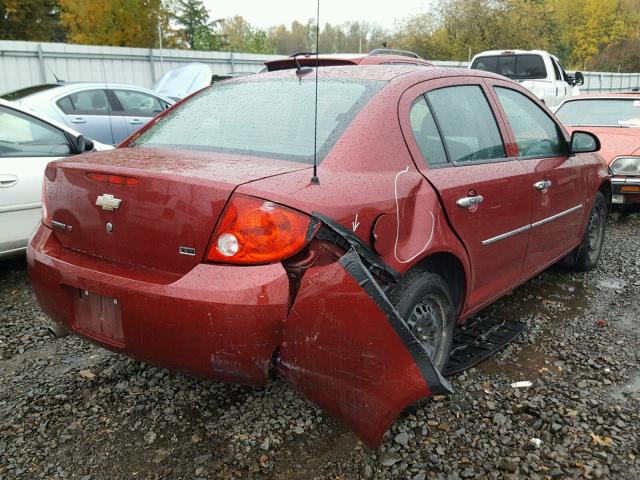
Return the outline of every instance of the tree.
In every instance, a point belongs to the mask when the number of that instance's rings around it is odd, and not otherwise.
[[[216,29],[221,20],[211,21],[208,11],[201,0],[175,0],[172,4],[174,11],[172,17],[176,24],[182,27],[178,31],[189,48],[196,50],[219,50],[223,45],[222,38],[216,33]]]
[[[57,0],[0,0],[0,39],[9,40],[41,41],[46,42],[62,42],[66,37],[60,21],[60,7]]]
[[[224,50],[229,51],[251,53],[275,53],[275,46],[265,30],[254,27],[241,16],[237,15],[221,22],[221,35],[225,44]]]
[[[608,46],[603,51],[596,55],[591,60],[591,65],[595,71],[618,71],[627,73],[640,72],[640,39],[635,39],[626,39],[614,44]]]
[[[105,0],[89,2],[85,0],[59,0],[62,9],[61,20],[68,30],[68,39],[71,43],[151,48],[158,46],[158,23],[167,23],[167,17],[160,0]]]

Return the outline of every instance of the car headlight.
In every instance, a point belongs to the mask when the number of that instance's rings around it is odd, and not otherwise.
[[[619,175],[640,175],[640,157],[632,156],[627,157],[619,157],[612,162],[610,166],[612,173]]]

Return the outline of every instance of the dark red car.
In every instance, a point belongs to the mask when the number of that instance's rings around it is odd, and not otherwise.
[[[601,154],[612,173],[612,203],[619,205],[631,205],[640,203],[640,93],[599,93],[568,98],[557,108],[556,115],[569,131],[576,129],[588,131],[597,135],[603,144]]]
[[[49,163],[44,184],[44,219],[28,247],[28,264],[35,292],[44,312],[70,330],[108,348],[156,364],[227,382],[262,385],[276,374],[353,428],[370,445],[377,444],[396,415],[408,405],[450,388],[440,373],[448,361],[454,326],[559,260],[577,269],[593,268],[600,254],[611,193],[610,179],[600,156],[589,153],[600,148],[596,136],[575,131],[571,139],[542,103],[515,83],[490,73],[409,66],[324,67],[319,71],[317,126],[314,130],[315,75],[286,69],[216,84],[167,112],[151,126],[112,152],[90,154]],[[319,184],[311,182],[316,143]]]

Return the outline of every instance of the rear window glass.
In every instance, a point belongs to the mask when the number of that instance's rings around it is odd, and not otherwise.
[[[61,86],[62,85],[56,84],[44,84],[40,85],[37,85],[21,89],[7,93],[1,96],[0,97],[1,98],[8,101],[16,101],[26,97],[34,94]]]
[[[313,164],[315,83],[313,75],[303,79],[298,78],[227,83],[221,83],[204,91],[178,107],[135,141],[134,146],[169,147],[214,151],[271,157]],[[318,161],[322,160],[355,116],[371,97],[386,82],[374,81],[331,80],[319,80],[318,89],[318,118],[317,135]]]
[[[531,79],[539,79],[546,78],[547,74],[543,59],[540,55],[529,54],[523,55],[507,55],[485,56],[479,57],[474,60],[471,66],[472,69],[487,71],[505,76],[509,78],[522,80]]]
[[[557,110],[556,115],[561,122],[566,125],[577,126],[603,126],[626,127],[640,127],[640,98],[636,99],[591,99],[567,101]]]

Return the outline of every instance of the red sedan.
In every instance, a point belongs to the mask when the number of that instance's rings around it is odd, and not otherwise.
[[[612,189],[606,168],[597,153],[600,144],[594,135],[576,131],[571,138],[548,110],[523,87],[491,73],[407,66],[322,67],[319,71],[317,129],[314,121],[315,75],[289,69],[236,79],[210,87],[172,109],[115,150],[51,162],[45,174],[43,223],[29,242],[28,262],[35,293],[45,313],[72,331],[103,346],[146,361],[227,382],[261,385],[276,375],[343,420],[370,445],[376,445],[397,414],[410,404],[451,388],[441,374],[449,358],[454,326],[559,260],[576,269],[593,269],[600,255]],[[314,158],[319,182],[312,181]]]
[[[613,195],[612,200],[614,204],[627,205],[640,203],[640,93],[628,94],[596,94],[579,96],[568,99],[557,108],[556,115],[565,126],[571,129],[581,129],[597,134],[602,143],[602,155],[613,175],[612,181]]]

